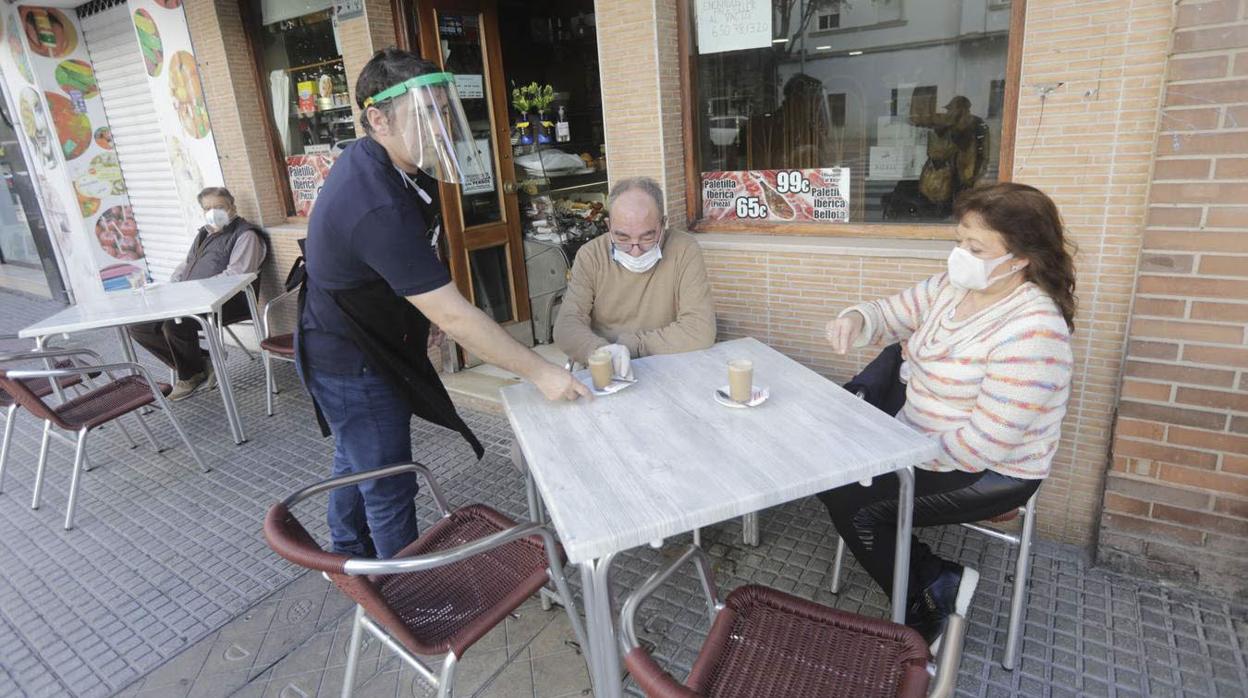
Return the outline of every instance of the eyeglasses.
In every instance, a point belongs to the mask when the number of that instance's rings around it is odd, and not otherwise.
[[[658,241],[653,239],[653,241],[633,243],[619,242],[613,242],[611,243],[615,250],[624,253],[631,253],[634,247],[638,248],[642,252],[648,251],[656,245]]]

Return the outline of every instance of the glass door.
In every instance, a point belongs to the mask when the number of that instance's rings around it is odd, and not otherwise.
[[[476,181],[441,187],[444,227],[447,237],[452,275],[463,294],[524,344],[533,345],[533,337],[508,126],[507,99],[498,37],[495,0],[422,0],[417,5],[417,22],[422,56],[455,75],[458,91],[475,137],[476,147],[491,167],[488,176]],[[460,356],[466,366],[477,362],[470,356]]]

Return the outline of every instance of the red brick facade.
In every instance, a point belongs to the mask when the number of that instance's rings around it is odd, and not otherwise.
[[[1242,595],[1248,592],[1244,556],[1248,551],[1248,209],[1248,108],[1248,26],[1248,3],[1238,0],[1182,2],[1177,10],[1137,281],[1097,555],[1104,563]]]

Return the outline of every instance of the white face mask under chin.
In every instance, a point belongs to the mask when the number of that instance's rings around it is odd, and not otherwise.
[[[1012,266],[1007,272],[996,277],[991,276],[993,271],[1001,265],[1014,257],[1010,253],[991,260],[985,260],[978,257],[961,247],[955,247],[950,254],[947,263],[949,281],[955,286],[966,290],[981,291],[1002,278],[1019,271]]]
[[[654,267],[662,257],[661,246],[656,244],[641,255],[637,256],[619,252],[613,245],[612,250],[612,257],[625,268],[636,273],[643,273]]]

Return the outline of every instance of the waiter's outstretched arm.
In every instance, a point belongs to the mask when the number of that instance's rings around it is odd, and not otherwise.
[[[467,301],[452,282],[432,291],[407,297],[408,301],[457,342],[486,362],[514,372],[534,383],[549,400],[574,400],[582,396],[593,399],[589,389],[566,370],[545,360],[536,353],[513,338],[510,334],[478,308]]]

